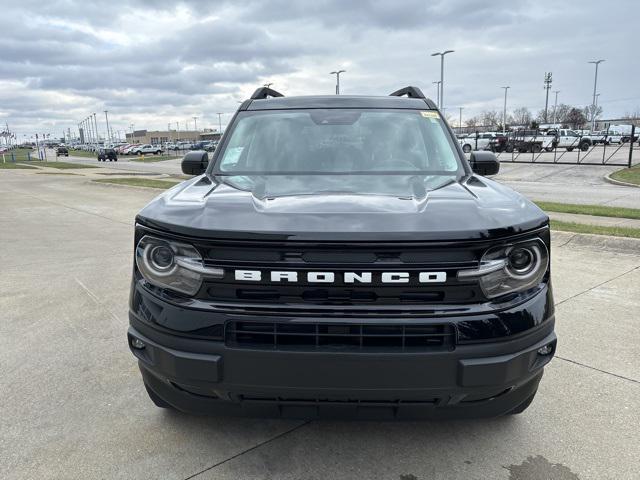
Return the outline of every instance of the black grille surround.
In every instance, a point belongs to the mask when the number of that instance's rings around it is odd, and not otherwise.
[[[243,348],[285,350],[326,351],[387,351],[394,352],[440,350],[453,350],[455,345],[455,328],[449,324],[403,324],[312,322],[244,321],[228,321],[225,326],[225,345],[232,348]]]
[[[423,244],[406,245],[344,244],[332,245],[308,243],[293,244],[274,242],[243,242],[212,245],[196,245],[202,254],[207,266],[224,268],[224,278],[206,280],[196,298],[217,304],[230,306],[234,304],[246,306],[271,305],[275,307],[333,306],[349,308],[379,306],[384,307],[430,305],[461,305],[478,303],[486,300],[476,280],[457,280],[458,269],[477,267],[484,245],[434,246]],[[386,283],[381,280],[382,272],[403,272],[410,275],[407,283]],[[419,272],[446,272],[446,282],[419,282]],[[332,273],[336,280],[329,282],[307,282],[308,272]],[[235,270],[248,270],[261,273],[259,282],[235,279]],[[297,273],[298,281],[272,281],[269,274],[275,271]],[[373,280],[369,283],[358,281],[346,282],[343,275],[349,272],[359,275],[367,271]]]

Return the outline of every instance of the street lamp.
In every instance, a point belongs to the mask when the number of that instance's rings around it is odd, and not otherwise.
[[[109,143],[113,142],[112,141],[112,137],[111,133],[109,129],[108,114],[108,110],[106,110],[104,111],[105,115],[107,129],[107,133],[109,138]]]
[[[199,117],[195,116],[191,118],[195,119],[194,120],[194,129],[197,133],[197,118]]]
[[[222,112],[218,112],[217,114],[219,119],[219,127],[220,137],[222,136],[222,132],[221,119]]]
[[[332,75],[336,75],[336,95],[339,95],[340,93],[340,74],[346,72],[346,70],[336,70],[338,71],[333,71],[329,73]]]
[[[465,108],[463,107],[459,107],[459,132],[457,133],[462,133],[462,110]]]
[[[555,93],[555,96],[554,106],[553,117],[553,123],[555,126],[557,118],[556,114],[557,110],[558,94],[560,91],[558,90],[553,92]]]
[[[592,113],[592,121],[591,130],[593,131],[595,128],[595,114],[596,92],[597,86],[598,68],[599,64],[605,61],[605,59],[600,59],[595,61],[589,61],[588,63],[596,65],[595,66],[594,86],[593,90]]]
[[[510,86],[503,86],[502,89],[504,89],[504,96],[503,117],[503,133],[506,132],[506,121],[507,101],[507,97],[508,89],[510,89]]]
[[[440,96],[439,107],[442,111],[444,108],[444,98],[443,100],[444,94],[444,56],[449,53],[453,53],[455,50],[444,50],[446,51],[432,53],[431,56],[441,56],[441,68],[440,91]]]
[[[440,87],[441,81],[433,81],[435,82],[431,82],[436,85],[437,93],[437,101],[436,103],[439,108],[440,104]]]

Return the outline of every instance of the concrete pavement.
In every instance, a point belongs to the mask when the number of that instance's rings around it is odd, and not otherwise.
[[[0,171],[0,351],[0,478],[17,479],[135,478],[140,479],[270,479],[511,479],[635,479],[640,468],[637,447],[640,443],[640,332],[637,313],[640,309],[640,255],[578,245],[571,234],[554,234],[552,273],[556,297],[559,345],[556,359],[549,365],[533,406],[520,417],[465,422],[426,422],[388,423],[318,422],[192,417],[159,410],[149,402],[126,344],[127,304],[132,258],[134,214],[157,192],[125,188],[104,188],[78,176],[38,175],[17,171]]]

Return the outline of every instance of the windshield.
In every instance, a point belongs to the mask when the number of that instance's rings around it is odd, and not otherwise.
[[[386,173],[436,175],[454,175],[463,171],[453,144],[438,113],[433,111],[352,109],[297,110],[241,112],[236,119],[230,138],[215,165],[216,173],[236,175],[243,174],[376,174]]]

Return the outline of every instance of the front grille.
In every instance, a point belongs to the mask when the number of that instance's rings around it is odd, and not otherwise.
[[[198,245],[208,266],[224,268],[224,277],[217,279],[207,279],[197,297],[221,305],[236,304],[246,306],[271,304],[290,307],[307,305],[356,307],[361,306],[461,305],[477,303],[485,299],[477,283],[472,280],[458,280],[456,274],[459,269],[476,267],[484,246],[463,244],[442,246],[394,244],[341,244],[329,246],[310,243],[242,242],[221,242],[215,245]],[[382,283],[381,272],[407,272],[411,280],[404,283]],[[422,283],[417,280],[419,272],[446,272],[446,282]],[[343,276],[345,272],[357,273],[370,272],[371,282],[345,282]],[[269,276],[272,271],[294,272],[299,277],[294,281],[272,281]],[[336,278],[330,282],[308,282],[308,272],[328,272]],[[259,281],[244,281],[234,278],[234,270],[249,270],[259,274]]]
[[[225,325],[225,344],[232,348],[249,348],[283,350],[370,351],[421,351],[454,349],[455,333],[451,324],[406,324],[402,325],[390,324],[328,323],[257,322],[231,321]]]

